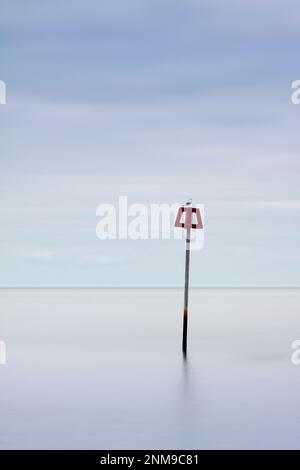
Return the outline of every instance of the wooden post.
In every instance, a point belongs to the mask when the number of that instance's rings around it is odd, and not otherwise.
[[[179,208],[175,222],[175,227],[182,228],[186,229],[186,247],[185,270],[185,277],[184,300],[183,323],[183,328],[182,349],[184,358],[186,358],[187,350],[187,340],[188,318],[188,307],[189,285],[190,252],[191,234],[191,229],[203,229],[203,225],[199,208],[191,206],[191,199],[184,205]],[[193,221],[193,215],[195,215],[195,221]],[[184,222],[182,219],[184,215],[185,217]]]

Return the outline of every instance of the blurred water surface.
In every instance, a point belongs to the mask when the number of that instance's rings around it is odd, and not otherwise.
[[[291,363],[291,341],[300,338],[300,290],[250,290],[194,289],[190,294],[189,350],[186,362],[181,355],[181,337],[182,289],[17,290],[0,290],[0,338],[7,343],[7,366],[0,366],[0,449],[227,449],[300,448],[300,367]]]

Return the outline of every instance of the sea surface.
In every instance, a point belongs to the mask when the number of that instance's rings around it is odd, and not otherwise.
[[[0,339],[6,343],[7,365],[0,365],[0,449],[300,449],[300,366],[292,363],[292,342],[300,337],[300,290],[195,289],[190,292],[188,357],[184,361],[181,352],[182,313],[183,293],[181,289],[138,289],[18,290],[0,290]]]

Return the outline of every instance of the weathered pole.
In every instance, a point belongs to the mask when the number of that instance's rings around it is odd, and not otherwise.
[[[188,308],[189,286],[189,279],[190,257],[190,240],[191,230],[192,229],[188,228],[186,234],[186,245],[185,268],[185,277],[184,300],[183,323],[183,329],[182,348],[183,354],[186,355],[187,349],[187,340],[188,318]]]
[[[183,325],[182,350],[184,357],[186,357],[187,351],[187,341],[188,319],[188,309],[189,287],[189,276],[190,262],[191,240],[191,229],[203,229],[203,225],[199,208],[191,206],[191,199],[183,206],[179,208],[176,219],[175,223],[175,227],[183,228],[186,229],[186,245],[185,268],[185,277],[184,298]],[[195,217],[195,221],[193,221],[193,214]],[[184,217],[184,220],[181,219]]]

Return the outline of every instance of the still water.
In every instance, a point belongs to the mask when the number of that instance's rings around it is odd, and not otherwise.
[[[243,449],[300,448],[300,365],[293,365],[291,343],[300,337],[300,290],[250,290],[194,289],[190,294],[189,350],[186,362],[181,355],[182,290],[160,289],[50,290],[0,290],[0,339],[6,343],[7,365],[0,365],[0,449]]]

